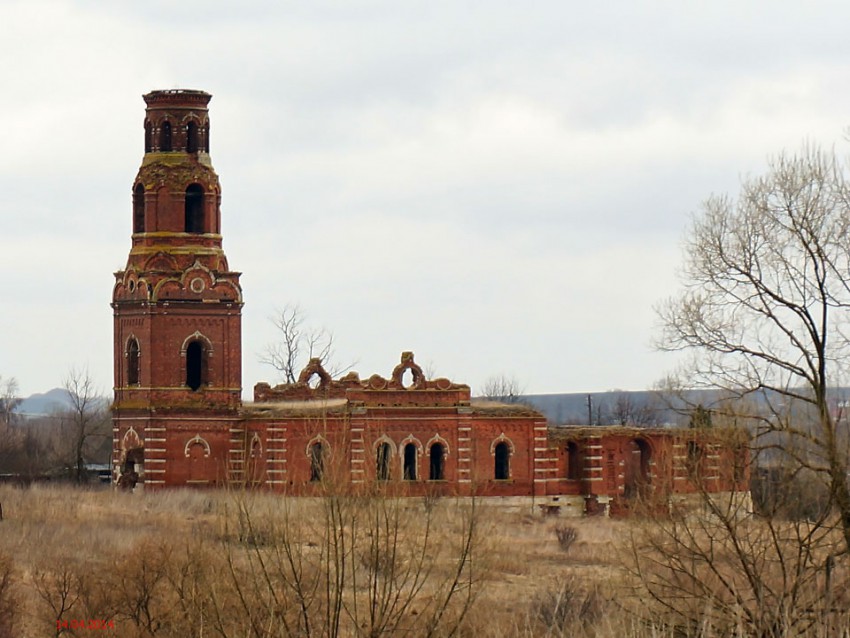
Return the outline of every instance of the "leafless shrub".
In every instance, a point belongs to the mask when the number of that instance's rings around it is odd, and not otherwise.
[[[16,631],[19,603],[18,596],[16,592],[16,574],[14,564],[10,556],[0,553],[0,638],[12,638],[18,635]]]
[[[594,624],[602,614],[604,604],[601,597],[596,589],[589,590],[582,586],[575,577],[567,577],[554,583],[542,593],[535,597],[531,606],[531,615],[533,624],[544,629],[548,634],[563,635],[575,635],[578,629],[587,627]]]
[[[559,546],[563,552],[567,553],[578,538],[578,533],[575,527],[559,524],[554,529],[558,542]]]
[[[636,598],[625,602],[632,612],[654,626],[683,635],[741,635],[774,638],[809,635],[846,618],[848,575],[847,557],[843,553],[843,537],[829,517],[813,521],[746,517],[733,500],[704,494],[700,507],[680,516],[649,521],[634,530],[630,567],[635,578]]]
[[[766,467],[756,469],[751,480],[751,491],[756,512],[763,516],[812,521],[822,520],[829,512],[832,506],[830,488],[815,473],[805,470],[792,471],[789,467]]]
[[[37,568],[33,575],[33,583],[40,605],[35,617],[39,623],[51,628],[55,636],[75,635],[76,623],[85,618],[107,620],[112,618],[112,604],[106,601],[110,591],[106,583],[92,576],[93,570],[88,566],[69,560],[50,566]]]
[[[134,547],[129,555],[120,557],[114,563],[109,584],[114,594],[115,615],[116,619],[131,623],[141,631],[143,635],[155,635],[171,622],[172,603],[169,596],[167,576],[171,559],[172,549],[170,545],[164,542],[145,541]]]
[[[252,539],[262,529],[263,545],[228,541],[224,546],[230,588],[234,588],[238,612],[254,635],[263,635],[262,628],[288,635],[346,636],[351,635],[448,635],[457,630],[479,591],[472,559],[478,543],[477,514],[472,503],[468,508],[445,501],[436,505],[375,493],[360,495],[339,494],[329,488],[321,499],[284,500],[277,508],[262,508],[253,494],[234,494],[235,511],[229,519],[237,522],[242,536]]]

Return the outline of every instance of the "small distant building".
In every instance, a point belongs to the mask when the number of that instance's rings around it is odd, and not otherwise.
[[[544,507],[579,513],[626,513],[639,497],[693,493],[695,471],[699,468],[701,490],[722,491],[747,490],[747,468],[740,447],[705,431],[614,428],[549,428],[543,414],[527,406],[472,400],[469,386],[443,378],[428,379],[408,351],[385,377],[377,373],[362,379],[355,372],[333,380],[318,360],[311,360],[296,383],[273,387],[261,382],[254,387],[254,403],[241,403],[241,275],[230,268],[222,247],[221,187],[210,158],[209,94],[191,89],[148,92],[144,126],[145,154],[132,188],[132,244],[126,266],[115,274],[113,297],[114,327],[113,482],[148,489],[190,486],[236,485],[295,494],[317,494],[331,482],[351,491],[380,485],[388,491],[413,495],[476,495],[539,501]],[[742,461],[741,472],[728,472],[732,461]]]

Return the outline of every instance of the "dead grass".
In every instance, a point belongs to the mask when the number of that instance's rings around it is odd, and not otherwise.
[[[20,636],[50,636],[52,610],[40,599],[35,587],[36,580],[68,570],[70,576],[83,577],[89,598],[111,608],[100,613],[114,613],[115,601],[109,602],[95,592],[99,579],[114,589],[127,588],[127,570],[152,570],[151,564],[139,563],[143,554],[153,561],[157,552],[168,552],[175,569],[191,572],[191,555],[205,555],[210,573],[221,579],[228,568],[222,560],[221,543],[263,543],[263,536],[272,534],[273,521],[285,510],[286,521],[313,521],[320,499],[288,499],[266,494],[251,496],[249,507],[255,527],[250,538],[240,532],[232,493],[176,490],[158,493],[129,494],[108,490],[90,491],[50,486],[35,486],[24,490],[0,485],[0,500],[6,518],[0,524],[0,555],[12,556],[24,600],[20,615],[26,619]],[[480,545],[474,559],[476,574],[482,584],[465,627],[480,627],[469,635],[508,636],[531,630],[529,615],[533,601],[543,598],[565,578],[577,578],[584,582],[610,582],[617,569],[617,560],[611,551],[625,524],[605,519],[568,521],[577,529],[577,538],[566,555],[558,544],[555,528],[560,519],[534,517],[487,506],[480,509]],[[438,501],[433,522],[441,535],[440,543],[453,544],[463,531],[462,516],[448,506],[450,499]],[[421,499],[410,499],[404,518],[420,516],[423,505]],[[146,635],[136,627],[129,628],[130,619],[122,619],[121,635]],[[195,635],[190,627],[172,634],[161,628],[156,635]],[[114,579],[98,576],[109,572],[119,578],[118,585]],[[450,561],[435,576],[444,577]]]
[[[277,607],[265,603],[270,591],[285,591],[286,569],[271,569],[258,579],[258,559],[271,566],[286,556],[279,539],[285,536],[307,573],[323,561],[320,514],[327,503],[317,498],[286,498],[274,495],[174,490],[160,493],[135,494],[45,486],[22,489],[0,486],[4,519],[0,524],[0,561],[10,581],[0,593],[0,638],[3,634],[2,599],[15,601],[12,636],[39,638],[52,635],[92,635],[94,630],[56,633],[56,618],[65,605],[63,618],[80,620],[113,619],[115,630],[98,630],[97,635],[146,636],[280,636],[304,634],[281,629],[283,622],[297,622],[297,599],[281,595]],[[497,638],[511,636],[669,636],[669,632],[646,626],[636,617],[625,614],[617,602],[627,582],[623,567],[628,558],[629,536],[639,526],[633,520],[537,518],[487,505],[478,507],[476,541],[470,569],[476,595],[456,635]],[[433,507],[433,536],[427,559],[429,582],[405,609],[398,630],[373,635],[425,635],[425,616],[453,570],[469,509],[452,499],[400,499],[392,530],[398,544],[398,565],[409,565],[414,558],[425,510]],[[350,567],[358,574],[361,590],[345,593],[346,598],[365,595],[369,574],[378,574],[373,585],[384,582],[390,566],[367,543],[373,537],[364,508],[349,511],[364,536]],[[566,552],[558,542],[557,526],[574,527],[577,536]],[[324,603],[313,601],[309,612],[317,617],[328,612]],[[355,635],[354,626],[335,635]],[[450,613],[460,613],[454,602]],[[331,635],[314,630],[310,635]]]

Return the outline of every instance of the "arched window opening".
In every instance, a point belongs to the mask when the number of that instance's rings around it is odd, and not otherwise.
[[[581,473],[579,453],[579,448],[576,442],[571,441],[567,443],[566,452],[567,467],[566,476],[567,480],[579,480],[581,477]]]
[[[445,449],[442,444],[438,443],[431,444],[430,453],[430,461],[429,480],[445,480]]]
[[[388,442],[383,442],[378,446],[377,453],[377,463],[376,467],[378,480],[383,481],[389,480],[390,474],[391,447]]]
[[[417,479],[416,471],[417,451],[416,445],[412,443],[408,443],[404,448],[404,455],[403,476],[404,480],[408,480],[413,481]]]
[[[171,125],[168,121],[164,121],[161,126],[160,131],[159,152],[168,152],[172,151],[172,134]]]
[[[210,151],[210,126],[208,122],[204,128],[204,150],[208,155]]]
[[[186,151],[189,153],[196,153],[198,150],[198,128],[195,122],[190,121],[187,126],[187,134]]]
[[[699,477],[702,472],[702,463],[704,455],[704,451],[697,441],[692,440],[687,443],[687,468],[690,474],[695,477]]]
[[[122,467],[122,473],[140,472],[142,468],[144,457],[144,448],[136,448],[127,451],[124,463]]]
[[[651,449],[647,441],[640,439],[634,439],[629,444],[625,461],[625,476],[624,495],[629,499],[643,494],[650,482],[650,467]]]
[[[635,443],[639,450],[639,467],[641,480],[646,483],[648,483],[650,479],[650,471],[651,449],[647,441],[638,438]]]
[[[262,454],[262,446],[259,439],[255,434],[255,438],[252,440],[250,450],[250,458],[255,459],[259,458]]]
[[[184,230],[188,233],[204,233],[204,189],[198,184],[192,184],[186,189],[185,198],[185,219]]]
[[[203,461],[206,458],[208,458],[209,454],[207,447],[202,443],[197,441],[189,444],[186,448],[186,457],[190,459],[193,462]]]
[[[152,125],[149,121],[145,123],[145,153],[150,153],[152,150],[152,136],[153,138],[152,129]]]
[[[136,339],[131,339],[128,345],[127,352],[127,385],[139,385],[139,366],[140,362],[139,357],[139,345]]]
[[[749,451],[747,447],[743,445],[740,445],[734,448],[733,469],[733,480],[736,485],[741,485],[746,477],[746,471],[749,460]]]
[[[141,183],[136,186],[133,195],[133,233],[141,233],[145,232],[145,212],[144,187]]]
[[[124,462],[121,468],[121,475],[118,482],[119,487],[124,490],[133,491],[139,481],[143,481],[144,469],[144,448],[136,448],[127,450]]]
[[[494,476],[496,480],[507,480],[510,476],[510,450],[508,444],[504,441],[496,444],[494,451]]]
[[[324,473],[324,449],[321,442],[314,442],[310,448],[310,482],[318,482],[322,480]]]
[[[192,391],[196,391],[204,384],[208,383],[207,374],[207,364],[204,345],[200,340],[190,342],[186,351],[186,384]]]

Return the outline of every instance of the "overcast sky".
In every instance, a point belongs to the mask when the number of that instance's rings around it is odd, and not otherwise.
[[[257,357],[275,334],[267,318],[286,303],[300,303],[311,323],[335,332],[338,361],[354,361],[361,377],[390,373],[403,350],[413,350],[420,365],[474,388],[495,372],[513,375],[532,393],[648,388],[675,365],[674,357],[653,351],[654,304],[674,292],[687,221],[710,193],[736,192],[742,177],[762,172],[769,155],[814,141],[846,153],[845,130],[850,121],[850,2],[708,2],[436,1],[194,1],[1,0],[0,5],[0,268],[0,375],[17,377],[23,396],[58,386],[70,367],[87,367],[105,393],[112,387],[112,273],[124,266],[130,245],[131,187],[143,155],[143,94],[153,89],[190,88],[211,92],[211,155],[222,182],[224,246],[232,268],[243,273],[243,383],[247,396],[257,380],[279,380]]]

